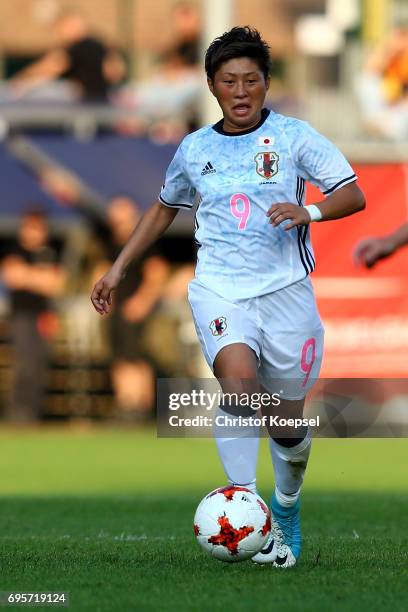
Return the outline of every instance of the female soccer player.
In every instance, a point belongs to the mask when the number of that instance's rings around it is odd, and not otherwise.
[[[333,145],[304,122],[277,114],[263,107],[269,83],[270,63],[269,48],[258,32],[248,27],[236,27],[214,40],[206,52],[205,65],[209,88],[220,104],[223,120],[188,135],[182,142],[169,166],[159,199],[143,217],[110,270],[95,286],[91,298],[95,308],[101,315],[110,311],[112,291],[116,288],[127,266],[157,240],[170,225],[180,208],[191,209],[198,203],[196,218],[196,239],[199,246],[195,278],[189,285],[189,299],[198,335],[206,358],[225,391],[241,394],[261,390],[276,391],[276,379],[281,389],[280,414],[295,416],[302,414],[305,394],[319,374],[323,348],[323,331],[309,278],[315,264],[308,229],[311,221],[334,220],[354,213],[365,208],[364,196],[356,184],[356,176],[344,157]],[[277,567],[290,567],[296,563],[301,551],[299,496],[310,450],[311,439],[307,429],[279,432],[269,439],[277,486],[271,501],[274,524],[270,541],[253,560],[260,563],[271,563]],[[258,449],[258,433],[253,427],[243,428],[234,435],[223,433],[220,426],[215,432],[217,446],[229,483],[256,490],[256,468]],[[327,198],[310,206],[304,206],[304,188],[306,179],[319,186]]]

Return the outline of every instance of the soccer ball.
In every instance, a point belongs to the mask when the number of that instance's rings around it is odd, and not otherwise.
[[[204,550],[217,559],[228,562],[237,562],[246,560],[258,553],[267,541],[271,528],[271,513],[264,501],[257,495],[244,487],[236,486],[229,486],[216,489],[205,496],[198,506],[194,518],[194,531],[198,542]]]

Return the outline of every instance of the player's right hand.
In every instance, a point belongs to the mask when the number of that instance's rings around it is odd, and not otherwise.
[[[122,275],[117,273],[112,267],[94,286],[91,296],[91,301],[96,311],[101,315],[110,313],[112,306],[112,294],[121,280]]]
[[[374,267],[379,260],[389,257],[395,250],[393,245],[388,238],[367,238],[358,243],[354,251],[354,260],[357,265],[363,265],[368,268]]]

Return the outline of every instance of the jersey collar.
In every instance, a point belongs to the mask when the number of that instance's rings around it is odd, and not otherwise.
[[[223,119],[218,122],[212,126],[212,129],[221,134],[227,136],[240,136],[248,134],[253,132],[260,128],[266,120],[270,114],[270,109],[263,108],[261,112],[261,118],[259,122],[251,128],[245,130],[234,132],[228,132],[224,131],[223,126]]]

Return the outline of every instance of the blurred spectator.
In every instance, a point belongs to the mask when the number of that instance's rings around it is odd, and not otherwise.
[[[135,134],[147,132],[154,142],[173,142],[178,144],[185,134],[199,127],[199,108],[204,80],[199,65],[199,58],[201,47],[201,16],[195,4],[183,1],[175,4],[171,12],[169,28],[172,32],[172,44],[162,51],[156,68],[148,78],[124,87],[115,98],[116,104],[135,111],[135,119],[123,121],[120,127],[124,131]]]
[[[154,401],[154,374],[143,347],[142,336],[144,323],[160,298],[163,285],[170,269],[163,258],[151,251],[140,260],[132,263],[127,270],[126,276],[115,296],[115,308],[109,320],[110,336],[113,360],[112,379],[117,405],[122,414],[127,413],[140,421],[150,415]],[[134,201],[126,196],[117,196],[109,202],[107,211],[108,231],[106,244],[109,261],[104,263],[104,273],[109,268],[128,239],[140,218],[141,214]]]
[[[49,350],[48,342],[57,330],[57,321],[53,308],[52,299],[62,294],[65,282],[65,273],[59,262],[56,249],[51,245],[46,216],[39,210],[32,210],[25,213],[21,220],[15,244],[6,247],[0,270],[2,280],[10,292],[11,308],[12,335],[14,351],[14,376],[12,394],[7,416],[11,420],[22,422],[33,422],[44,414],[44,406]]]
[[[151,361],[144,347],[143,335],[146,321],[160,299],[164,283],[169,273],[169,266],[165,259],[159,255],[157,250],[150,250],[141,260],[133,262],[129,267],[126,276],[115,295],[115,305],[112,315],[107,319],[112,360],[111,378],[119,416],[141,422],[151,417],[155,394],[154,373]],[[109,201],[106,212],[106,218],[95,209],[71,197],[74,195],[73,186],[68,184],[63,191],[67,198],[87,220],[103,252],[102,261],[94,268],[91,284],[108,269],[128,239],[141,215],[136,203],[127,195],[118,195]],[[50,180],[53,173],[51,169],[45,176],[45,185],[52,190],[55,186],[60,192],[65,179],[56,173],[57,180]]]
[[[404,140],[408,135],[408,24],[395,28],[383,45],[373,53],[360,77],[357,88],[364,121],[368,130],[375,135],[383,136],[393,140]]]
[[[182,1],[175,4],[172,13],[172,20],[173,38],[174,42],[169,51],[174,52],[188,65],[197,66],[200,60],[201,38],[202,27],[200,14],[196,5]]]
[[[154,73],[146,80],[123,87],[115,100],[119,105],[133,110],[137,116],[137,125],[138,131],[148,130],[150,136],[154,141],[163,142],[179,142],[182,138],[197,122],[196,117],[200,99],[202,93],[203,79],[197,68],[190,64],[175,50],[171,50],[163,56],[161,62]]]
[[[82,13],[77,10],[69,10],[61,13],[55,23],[56,46],[41,58],[22,70],[9,81],[16,95],[23,96],[32,90],[60,78],[69,80],[75,85],[77,99],[86,102],[102,103],[107,101],[109,87],[118,83],[123,79],[125,71],[123,60],[120,55],[91,33],[89,26]]]

